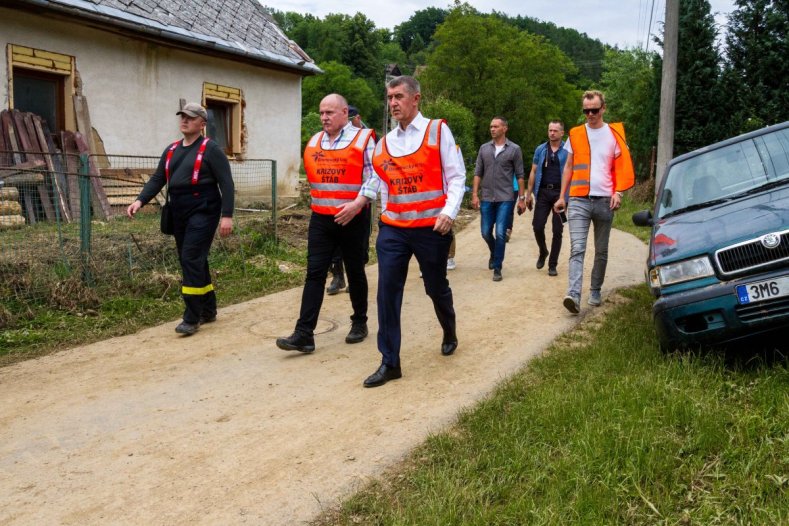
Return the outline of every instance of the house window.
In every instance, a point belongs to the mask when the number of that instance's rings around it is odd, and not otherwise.
[[[207,135],[219,144],[227,154],[232,154],[231,132],[232,126],[232,107],[228,104],[207,100],[206,103],[206,109],[208,114]]]
[[[13,92],[14,108],[20,111],[34,113],[44,118],[51,132],[55,132],[64,129],[63,77],[58,75],[51,75],[31,70],[27,70],[20,68],[14,68],[13,75]]]
[[[14,44],[7,44],[7,54],[10,74],[9,79],[9,108],[38,114],[46,120],[51,132],[56,133],[60,130],[76,128],[73,107],[70,103],[74,90],[75,58],[67,55]]]
[[[230,156],[237,156],[243,153],[242,136],[242,118],[243,96],[240,89],[206,82],[203,85],[203,103],[208,113],[207,135],[224,148],[225,152]]]

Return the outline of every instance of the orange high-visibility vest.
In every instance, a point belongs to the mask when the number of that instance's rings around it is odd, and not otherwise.
[[[388,201],[380,220],[392,226],[410,228],[434,226],[438,217],[446,202],[446,194],[444,190],[440,149],[440,131],[443,120],[430,120],[421,145],[414,153],[399,157],[392,156],[387,149],[385,137],[377,144],[373,158],[373,166],[377,174],[388,187]]]
[[[573,152],[572,178],[570,184],[569,193],[571,197],[587,197],[590,190],[591,156],[590,146],[585,125],[581,125],[571,129],[569,135]],[[625,133],[623,123],[617,122],[608,124],[621,151],[620,155],[614,159],[611,169],[614,190],[619,192],[629,189],[634,185],[635,175],[630,152],[625,140]]]
[[[362,184],[364,160],[364,154],[369,140],[374,139],[374,131],[370,129],[363,129],[358,131],[355,137],[345,148],[334,150],[329,150],[321,148],[321,140],[324,132],[319,132],[312,137],[305,148],[303,159],[305,168],[310,185],[311,207],[314,212],[322,214],[334,215],[339,212],[339,205],[353,201],[357,196]]]

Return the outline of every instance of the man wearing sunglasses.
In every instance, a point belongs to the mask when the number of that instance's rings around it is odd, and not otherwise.
[[[596,91],[585,91],[582,97],[582,109],[587,123],[571,129],[564,147],[568,154],[563,172],[560,196],[554,205],[554,210],[558,213],[564,212],[566,207],[569,221],[571,248],[568,273],[569,285],[563,304],[570,313],[578,314],[580,310],[584,258],[590,223],[594,226],[595,257],[591,278],[589,305],[598,306],[602,303],[601,292],[606,270],[609,238],[614,214],[621,204],[621,193],[634,185],[634,169],[626,141],[623,123],[606,123],[603,118],[606,108],[603,92]],[[569,191],[569,204],[564,198]]]

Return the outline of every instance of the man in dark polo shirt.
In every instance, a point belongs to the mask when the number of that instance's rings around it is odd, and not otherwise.
[[[557,265],[562,243],[563,223],[559,214],[553,211],[553,206],[560,196],[561,177],[568,155],[564,148],[564,129],[562,121],[554,120],[548,124],[548,141],[538,146],[535,150],[526,195],[526,204],[530,209],[534,206],[533,225],[534,234],[539,250],[539,254],[536,264],[536,269],[542,269],[548,258],[548,276],[557,276]],[[552,240],[550,253],[547,247],[545,233],[545,227],[549,216],[552,216]]]
[[[506,242],[506,232],[515,202],[513,187],[513,176],[518,180],[518,207],[521,212],[526,208],[525,199],[524,170],[522,152],[519,146],[507,139],[508,122],[505,118],[498,116],[492,119],[490,126],[492,140],[484,144],[480,147],[476,163],[471,202],[474,208],[479,208],[481,213],[481,233],[489,248],[490,254],[488,267],[493,271],[493,281],[501,281]],[[492,234],[495,226],[495,238]]]

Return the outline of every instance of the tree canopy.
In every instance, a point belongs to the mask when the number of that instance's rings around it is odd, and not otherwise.
[[[420,76],[425,94],[429,97],[444,96],[465,106],[477,117],[475,136],[478,145],[489,139],[489,123],[492,116],[501,115],[509,120],[509,137],[527,150],[544,141],[546,124],[553,119],[567,120],[576,114],[580,92],[566,79],[576,72],[572,62],[557,48],[540,37],[524,32],[494,17],[482,16],[466,4],[454,8],[435,34],[435,40],[441,43],[428,57],[426,70]]]
[[[731,117],[733,121],[731,133],[739,133],[762,126],[789,120],[789,71],[789,3],[785,0],[736,0],[737,9],[731,14],[726,38],[728,59],[724,74],[724,86],[727,96],[727,104],[736,109]]]
[[[524,15],[512,16],[499,12],[481,13],[469,5],[456,0],[450,9],[431,7],[417,11],[392,31],[378,28],[364,15],[331,14],[324,17],[269,9],[284,32],[316,61],[325,74],[305,78],[302,87],[303,132],[308,136],[319,123],[316,112],[321,98],[331,92],[340,93],[361,110],[367,123],[381,130],[385,100],[384,65],[397,63],[404,74],[416,74],[423,86],[423,109],[433,117],[447,118],[467,158],[474,156],[478,145],[489,139],[488,126],[491,118],[498,114],[510,120],[509,136],[527,151],[545,140],[546,123],[554,118],[565,122],[566,129],[584,120],[578,111],[581,91],[599,87],[606,95],[609,121],[624,121],[640,178],[648,174],[657,135],[662,61],[658,52],[612,48],[572,28],[565,28]],[[682,0],[680,18],[675,130],[675,153],[681,153],[744,131],[789,119],[789,2],[785,0],[737,0],[725,31],[714,24],[708,0]],[[718,34],[726,34],[724,50],[719,49]]]

